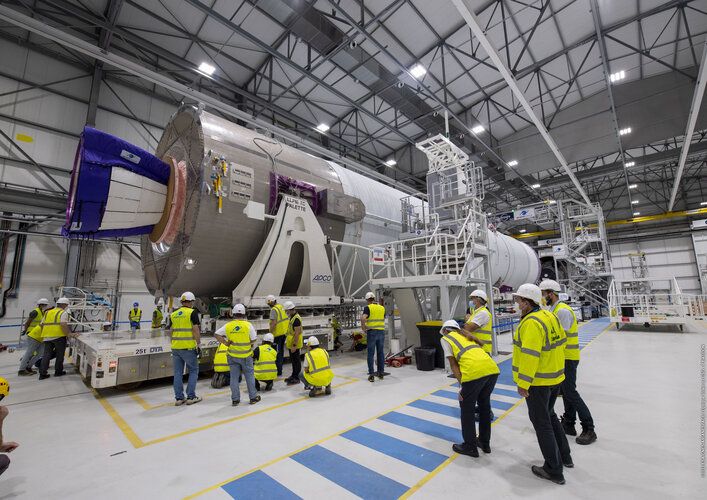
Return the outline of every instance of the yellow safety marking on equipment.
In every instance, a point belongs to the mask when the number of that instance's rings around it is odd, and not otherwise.
[[[34,138],[31,137],[27,135],[21,134],[18,133],[16,137],[18,139],[17,140],[25,142],[30,143],[34,142]]]

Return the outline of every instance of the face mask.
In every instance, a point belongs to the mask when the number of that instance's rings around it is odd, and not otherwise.
[[[469,303],[468,302],[470,308],[473,309],[475,308],[473,301],[470,300]]]

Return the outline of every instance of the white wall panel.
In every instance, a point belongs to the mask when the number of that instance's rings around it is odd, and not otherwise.
[[[692,243],[690,236],[682,236],[663,239],[654,239],[616,243],[610,244],[610,251],[613,269],[617,280],[627,280],[633,278],[631,264],[627,254],[631,253],[645,253],[649,276],[659,278],[677,278],[678,283],[684,293],[695,294],[700,294],[700,286]]]

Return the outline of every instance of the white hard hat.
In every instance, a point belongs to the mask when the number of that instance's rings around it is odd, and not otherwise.
[[[365,296],[365,299],[368,300],[375,300],[375,294],[372,292],[367,292]]]
[[[113,324],[109,321],[105,321],[103,324],[103,326],[110,326]]]
[[[183,293],[181,297],[181,302],[185,302],[194,301],[195,299],[194,293],[187,291]]]
[[[284,310],[294,310],[295,308],[295,304],[291,301],[287,301],[283,306]]]
[[[482,299],[484,302],[488,302],[488,298],[486,294],[483,290],[477,289],[470,294],[470,298],[475,297]]]
[[[37,305],[47,305],[49,304],[48,299],[44,298],[41,298],[37,300]]]
[[[267,302],[275,302],[277,300],[275,296],[273,295],[268,295],[267,298]]]
[[[56,302],[56,304],[66,304],[66,305],[70,304],[70,303],[69,299],[65,297],[60,297]]]
[[[517,296],[528,299],[534,302],[538,305],[542,304],[542,294],[540,288],[533,284],[527,283],[520,286],[517,292],[513,293],[513,296]]]
[[[161,298],[160,298],[157,303],[156,305],[159,306],[164,306],[164,300]]]
[[[307,340],[307,345],[312,346],[316,346],[320,345],[320,343],[317,337],[313,336],[310,336]]]
[[[559,293],[561,292],[561,288],[559,283],[553,280],[548,279],[544,279],[539,285],[540,290],[543,291],[550,290],[548,291],[553,291]]]
[[[441,330],[440,328],[440,333],[443,333],[444,328],[449,329],[459,330],[459,325],[457,321],[455,320],[446,320],[443,324]]]
[[[268,333],[264,335],[262,340],[266,342],[274,342],[274,335],[270,333]]]
[[[236,314],[245,315],[246,313],[246,309],[244,305],[242,304],[237,304],[232,308],[232,312],[235,316]]]

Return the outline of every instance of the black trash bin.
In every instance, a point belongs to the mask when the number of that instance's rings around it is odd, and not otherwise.
[[[428,321],[416,324],[420,334],[420,346],[435,347],[435,355],[434,368],[445,368],[445,363],[444,352],[440,341],[441,339],[440,330],[442,326],[442,321],[437,320],[435,321]]]
[[[434,370],[435,366],[435,358],[436,348],[433,346],[424,346],[420,347],[416,347],[414,350],[415,354],[415,359],[417,367],[417,370],[424,371],[430,371]]]

